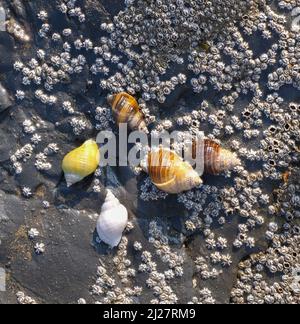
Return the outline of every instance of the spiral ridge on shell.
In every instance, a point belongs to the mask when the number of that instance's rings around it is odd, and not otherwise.
[[[116,246],[121,242],[122,234],[127,224],[128,220],[128,214],[127,210],[113,194],[110,190],[107,190],[107,195],[103,205],[102,206],[100,215],[97,222],[97,232],[100,240],[112,247]]]
[[[138,130],[147,134],[149,133],[145,120],[145,117],[140,108],[135,98],[124,92],[108,96],[108,101],[112,108],[114,116],[116,120],[118,125],[123,123],[127,124],[131,130]]]

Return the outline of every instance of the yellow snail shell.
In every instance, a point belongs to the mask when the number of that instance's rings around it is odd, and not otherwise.
[[[101,240],[110,246],[113,247],[117,246],[120,242],[122,237],[122,234],[127,224],[128,220],[128,213],[126,207],[122,205],[119,201],[113,194],[110,190],[107,190],[107,195],[104,203],[102,207],[100,215],[97,222],[97,232]]]
[[[145,120],[144,114],[142,112],[136,100],[130,95],[124,92],[108,96],[108,101],[111,106],[118,125],[122,123],[128,124],[131,130],[138,130],[147,134],[149,133]]]
[[[209,139],[204,139],[204,172],[214,175],[217,175],[225,171],[233,170],[237,166],[241,164],[241,162],[235,153],[223,148],[219,144],[214,141]],[[196,143],[194,140],[193,145],[193,159],[196,155]]]
[[[146,165],[142,166],[149,175],[154,185],[161,190],[168,193],[173,194],[177,194],[182,192],[187,191],[202,184],[202,180],[196,171],[192,167],[189,163],[182,160],[182,158],[173,151],[163,148],[159,148],[150,152],[147,157]]]
[[[69,187],[85,178],[86,177],[95,172],[99,164],[100,159],[98,146],[96,142],[92,140],[88,140],[81,146],[75,149],[69,153],[65,156],[63,161],[62,166],[67,184],[68,188]]]

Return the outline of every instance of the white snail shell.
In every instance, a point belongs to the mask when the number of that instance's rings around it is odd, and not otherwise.
[[[112,247],[116,246],[121,242],[122,234],[127,224],[128,220],[128,213],[126,207],[122,205],[119,201],[113,194],[110,190],[107,190],[107,195],[104,203],[102,207],[100,215],[97,222],[97,231],[100,239],[107,244]]]

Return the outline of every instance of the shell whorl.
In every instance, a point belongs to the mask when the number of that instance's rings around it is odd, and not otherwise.
[[[195,187],[200,185],[202,181],[196,171],[188,163],[183,161],[181,157],[174,152],[164,148],[160,148],[150,152],[148,155],[148,165],[147,169],[150,177],[154,185],[158,187],[159,189],[168,193],[175,194],[190,190]]]
[[[81,146],[68,153],[64,158],[62,163],[62,167],[68,187],[80,181],[84,178],[95,172],[95,171],[99,165],[99,161],[100,159],[99,154],[99,150],[98,146],[96,142],[92,140],[88,140]]]
[[[100,215],[97,222],[97,232],[101,240],[112,247],[116,246],[121,242],[122,234],[127,224],[128,220],[128,214],[127,210],[113,194],[110,190],[107,190],[107,195],[103,205],[102,206]]]
[[[149,132],[146,124],[144,115],[141,110],[135,98],[124,92],[122,92],[117,94],[111,95],[107,98],[108,102],[111,106],[118,125],[119,124],[124,123],[128,124],[131,130],[138,130],[148,134]]]
[[[205,139],[204,146],[204,164],[205,172],[215,175],[219,174],[223,172],[228,171],[233,169],[241,163],[236,154],[226,149],[222,148],[219,144],[212,140]]]

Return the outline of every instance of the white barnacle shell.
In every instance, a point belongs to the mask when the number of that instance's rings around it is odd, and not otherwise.
[[[97,231],[100,239],[107,244],[112,247],[117,246],[121,240],[123,232],[127,224],[128,220],[128,213],[126,208],[119,201],[113,194],[109,189],[108,189],[106,198],[101,210],[101,212],[97,222]]]

